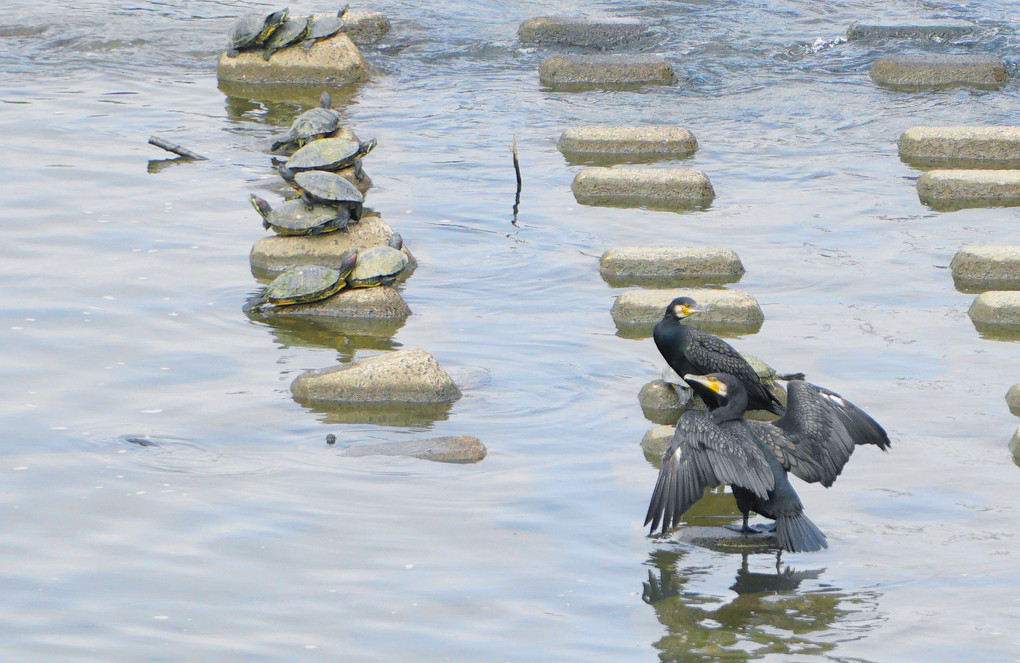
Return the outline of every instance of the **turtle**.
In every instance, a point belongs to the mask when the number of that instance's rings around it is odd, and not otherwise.
[[[353,221],[359,221],[363,210],[364,195],[347,179],[335,173],[319,170],[311,170],[294,173],[286,165],[274,158],[272,162],[282,177],[299,191],[306,205],[310,208],[316,203],[347,208]]]
[[[352,288],[364,288],[385,285],[390,285],[395,282],[397,275],[407,266],[408,258],[402,250],[386,245],[371,248],[363,251],[359,254],[355,268],[347,278],[347,285]]]
[[[309,28],[302,45],[305,50],[309,50],[318,40],[327,38],[332,36],[341,30],[345,24],[343,17],[349,8],[348,4],[340,8],[335,17],[328,15],[312,15]]]
[[[367,154],[376,146],[377,142],[374,138],[364,142],[338,137],[317,140],[307,144],[292,155],[286,165],[293,173],[308,170],[317,170],[336,171],[351,166],[355,168],[354,174],[357,179],[362,179],[361,157]]]
[[[287,133],[272,144],[270,150],[274,152],[287,145],[293,143],[300,147],[312,140],[331,134],[339,128],[340,116],[339,112],[331,109],[331,97],[328,91],[324,91],[320,97],[320,106],[304,112],[295,119]]]
[[[268,61],[273,54],[277,51],[302,40],[307,33],[311,20],[311,16],[301,16],[297,17],[290,17],[277,28],[264,43],[263,58]]]
[[[263,226],[274,231],[278,235],[286,236],[322,234],[346,229],[351,221],[349,209],[345,207],[336,207],[328,205],[314,205],[309,209],[304,201],[297,199],[286,201],[274,208],[265,200],[252,193],[249,197],[250,202],[263,219]]]
[[[337,268],[318,265],[305,265],[288,269],[279,274],[266,288],[260,302],[281,306],[318,301],[324,299],[341,290],[347,285],[347,281],[358,260],[359,252],[353,249],[343,253],[339,259]]]
[[[241,50],[249,48],[263,44],[287,18],[289,14],[289,9],[285,8],[267,15],[259,13],[247,13],[238,18],[232,26],[228,34],[228,44],[227,57],[236,57]]]

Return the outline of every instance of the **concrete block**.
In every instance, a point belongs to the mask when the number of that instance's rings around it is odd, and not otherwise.
[[[648,30],[640,21],[627,18],[606,18],[593,20],[563,16],[545,16],[525,20],[518,29],[518,38],[522,44],[537,45],[571,46],[585,48],[608,49],[615,48],[634,40]]]
[[[968,86],[984,88],[1002,88],[1009,76],[1004,59],[983,55],[897,55],[884,57],[875,62],[870,73],[872,79],[878,84],[895,88],[937,88],[959,86]]]
[[[997,168],[1020,167],[1020,126],[920,126],[910,128],[901,135],[898,142],[900,158],[904,161],[922,166],[978,168]]]
[[[675,285],[682,282],[723,283],[737,281],[745,271],[737,254],[730,249],[693,247],[618,247],[605,251],[600,260],[600,273],[607,282],[615,286],[649,284]]]
[[[217,76],[222,88],[224,84],[247,85],[291,85],[344,86],[367,79],[369,69],[367,63],[356,46],[343,31],[331,37],[317,41],[310,49],[306,50],[299,44],[279,50],[266,61],[259,50],[243,51],[232,58],[223,53],[219,58]]]
[[[682,127],[661,125],[642,127],[598,127],[590,126],[569,128],[563,131],[557,145],[560,152],[566,155],[575,157],[616,158],[623,160],[635,157],[639,159],[656,158],[684,158],[693,154],[698,148],[698,142],[693,133]]]
[[[662,317],[667,305],[675,298],[685,294],[710,310],[691,319],[690,324],[699,327],[729,329],[750,333],[757,332],[764,320],[764,316],[756,300],[744,291],[696,288],[678,289],[643,289],[624,292],[615,301],[611,313],[618,328],[636,332],[646,329],[649,334],[652,328]]]
[[[933,170],[925,172],[917,181],[917,191],[921,202],[936,209],[948,210],[972,207],[1011,206],[1020,205],[1020,170],[971,170]]]
[[[966,21],[950,19],[929,19],[917,21],[863,21],[854,23],[847,29],[847,40],[854,40],[874,38],[927,39],[946,40],[955,39],[973,32],[978,27],[974,24]]]
[[[956,287],[964,291],[999,290],[1020,290],[1020,246],[968,246],[960,249],[953,258],[950,266]]]
[[[364,359],[350,365],[307,371],[292,381],[291,392],[296,400],[308,402],[349,402],[449,403],[461,398],[460,390],[431,354],[422,348],[396,351]]]
[[[548,87],[585,89],[595,87],[633,87],[647,85],[672,85],[675,81],[675,73],[670,64],[658,56],[634,54],[613,54],[609,55],[559,55],[548,58],[542,62],[539,68],[539,75],[541,84]]]
[[[576,200],[582,204],[620,206],[642,206],[671,209],[700,209],[708,206],[714,198],[714,190],[708,178],[702,171],[694,169],[622,168],[589,167],[582,170],[575,177],[571,186]]]
[[[1020,332],[1020,291],[986,291],[976,298],[969,309],[968,314],[979,331],[997,331]]]

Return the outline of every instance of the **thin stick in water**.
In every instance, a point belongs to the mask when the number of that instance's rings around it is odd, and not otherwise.
[[[168,141],[157,136],[150,136],[148,143],[183,157],[196,160],[207,160],[207,158],[187,149],[180,145],[171,143]]]
[[[522,178],[518,155],[516,135],[514,135],[512,147],[513,163],[515,170],[517,186],[516,191],[515,202],[513,206],[513,217],[512,224],[516,226],[522,187]]]

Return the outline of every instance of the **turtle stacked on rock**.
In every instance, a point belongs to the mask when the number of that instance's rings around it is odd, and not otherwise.
[[[244,14],[235,21],[228,33],[228,57],[235,57],[242,51],[260,51],[264,60],[269,60],[276,51],[299,44],[307,51],[319,40],[329,38],[341,30],[345,24],[343,18],[349,7],[345,5],[341,7],[335,16],[330,15],[290,16],[287,8],[273,12],[267,15],[257,12]]]

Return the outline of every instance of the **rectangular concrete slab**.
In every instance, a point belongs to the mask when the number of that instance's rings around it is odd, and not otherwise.
[[[563,131],[557,145],[560,152],[569,155],[583,155],[601,157],[619,156],[625,158],[631,156],[646,157],[651,156],[681,158],[688,157],[698,149],[697,137],[687,129],[679,126],[659,125],[640,127],[603,127],[589,126],[569,128]]]
[[[987,291],[979,295],[974,301],[969,309],[968,314],[979,331],[1007,331],[1013,333],[1020,333],[1020,291]]]
[[[958,38],[974,31],[978,27],[970,22],[951,19],[930,19],[919,21],[862,21],[853,23],[847,30],[847,39],[852,40],[876,38],[938,39],[942,40]]]
[[[939,88],[959,86],[969,86],[983,88],[1002,88],[1009,76],[1005,61],[1001,58],[982,55],[929,54],[925,55],[894,55],[881,58],[874,63],[870,71],[871,78],[877,83],[886,87],[911,89],[922,88]]]
[[[585,89],[593,87],[633,87],[647,85],[672,85],[675,80],[675,73],[670,64],[658,56],[635,54],[612,54],[610,55],[559,55],[550,57],[543,61],[539,68],[539,76],[541,84],[551,88],[578,89]]]
[[[571,187],[576,200],[581,204],[623,206],[645,206],[670,209],[695,209],[707,207],[714,197],[714,190],[707,176],[701,170],[691,169],[636,168],[617,168],[589,167],[579,172],[573,181]]]
[[[691,281],[724,283],[738,280],[745,270],[735,251],[721,248],[685,247],[616,247],[606,251],[600,258],[600,273],[606,281],[615,286],[672,281],[676,282]]]
[[[1020,170],[968,170],[933,170],[926,172],[917,180],[917,191],[921,202],[939,210],[950,210],[971,207],[1010,206],[1020,205]]]
[[[626,18],[606,18],[594,20],[564,16],[543,16],[529,19],[521,23],[517,33],[521,44],[568,46],[603,49],[615,48],[635,39],[647,31],[647,27],[638,20]]]
[[[1020,166],[1020,126],[917,126],[906,130],[898,140],[899,156],[905,161],[923,166],[932,165],[945,167],[996,168]]]
[[[687,295],[709,310],[688,319],[691,324],[708,328],[728,329],[735,332],[754,333],[760,328],[765,318],[758,303],[750,294],[741,291],[703,288],[681,288],[677,289],[641,289],[624,292],[616,300],[611,310],[612,316],[619,330],[633,336],[651,333],[651,329],[662,317],[667,306],[674,298]]]
[[[1020,290],[1020,246],[968,246],[960,249],[955,255],[950,265],[956,288],[966,291],[993,290]]]

